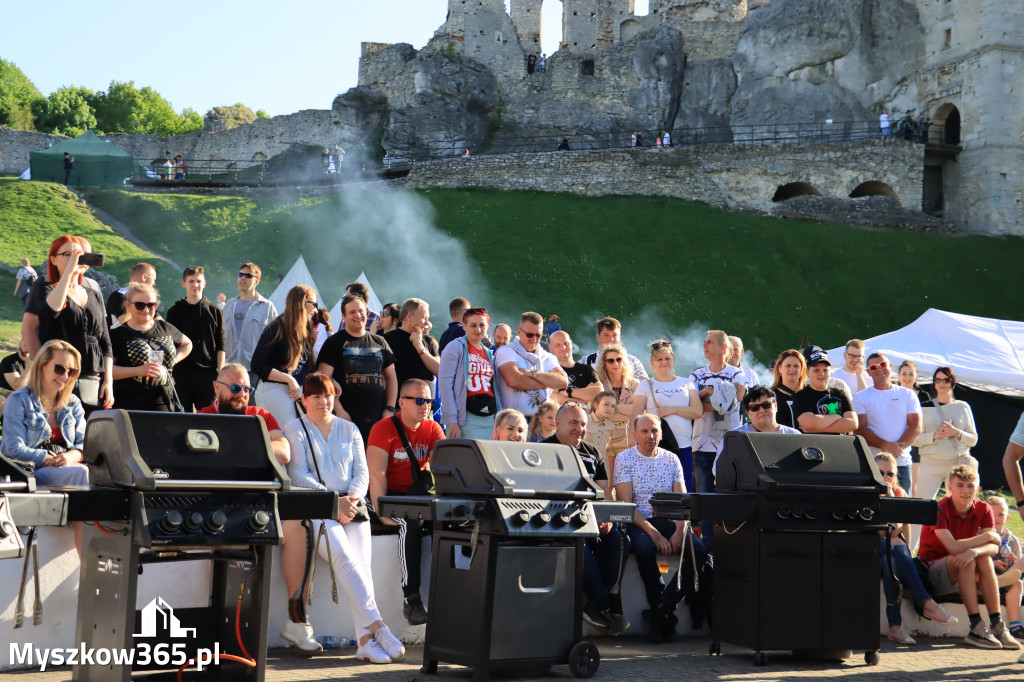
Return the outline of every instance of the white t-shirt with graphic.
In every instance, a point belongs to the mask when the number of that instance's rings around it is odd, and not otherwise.
[[[676,376],[671,382],[663,382],[653,379],[641,381],[634,393],[634,397],[641,396],[646,397],[646,411],[652,414],[657,414],[655,403],[651,398],[651,387],[653,383],[656,403],[661,407],[685,407],[690,406],[690,390],[696,391],[694,385],[685,378]],[[690,447],[692,439],[692,421],[677,415],[670,415],[663,418],[671,428],[674,435],[681,448]]]
[[[650,499],[653,494],[659,492],[672,492],[674,483],[680,483],[682,492],[687,491],[683,476],[683,470],[678,456],[659,447],[653,457],[645,457],[635,446],[619,453],[615,460],[614,475],[614,484],[626,482],[632,483],[632,500],[637,509],[644,518],[653,518],[653,510]]]

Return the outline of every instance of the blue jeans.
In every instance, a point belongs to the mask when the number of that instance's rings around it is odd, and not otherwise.
[[[695,451],[693,458],[694,492],[714,492],[714,476],[712,472],[712,467],[717,453],[713,452]],[[701,520],[699,524],[701,535],[701,540],[709,552],[713,550],[713,522]]]
[[[912,469],[911,465],[897,465],[897,480],[899,485],[907,494],[909,496],[912,490]]]
[[[909,549],[906,545],[892,545],[892,552],[893,570],[905,590],[910,592],[916,607],[920,610],[924,603],[932,599],[922,582]],[[900,604],[897,600],[897,589],[896,584],[890,576],[886,552],[886,542],[884,538],[879,538],[881,549],[880,563],[884,590],[886,598],[886,616],[890,627],[900,626],[902,622]]]
[[[652,538],[642,529],[632,524],[627,527],[627,533],[632,543],[632,548],[635,555],[639,574],[644,585],[648,604],[652,609],[657,607],[664,589],[661,583],[661,575],[657,565],[657,549]],[[667,539],[674,533],[676,528],[675,521],[663,518],[649,518],[648,521]]]
[[[612,587],[619,581],[624,539],[617,524],[613,526],[608,534],[585,540],[584,559],[584,595],[601,610],[609,608],[609,594]]]
[[[681,447],[676,453],[679,459],[683,469],[684,478],[683,478],[687,491],[694,491],[693,478],[693,459],[691,447]]]

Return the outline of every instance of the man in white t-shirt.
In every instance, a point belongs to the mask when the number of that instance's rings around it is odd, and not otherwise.
[[[565,389],[568,385],[568,379],[556,356],[540,347],[543,319],[537,312],[525,312],[521,317],[516,337],[510,343],[499,348],[495,354],[494,364],[498,371],[495,381],[502,408],[514,408],[528,418],[536,413],[541,403],[548,398],[553,390]]]
[[[730,353],[728,359],[728,364],[738,368],[743,372],[744,378],[743,384],[748,388],[761,384],[755,370],[749,367],[743,367],[741,363],[745,350],[742,339],[737,336],[729,336],[730,346]]]
[[[873,385],[872,380],[864,368],[864,363],[866,351],[865,344],[861,339],[852,339],[847,342],[844,352],[844,363],[843,367],[832,370],[831,375],[832,379],[839,379],[844,382],[853,394]]]
[[[911,463],[910,446],[922,432],[921,419],[922,412],[919,400],[914,392],[901,386],[893,386],[891,379],[891,364],[883,353],[875,352],[867,357],[867,370],[875,385],[854,394],[854,404],[858,417],[857,435],[863,436],[874,455],[884,451],[896,458],[899,484],[906,490],[911,490]]]

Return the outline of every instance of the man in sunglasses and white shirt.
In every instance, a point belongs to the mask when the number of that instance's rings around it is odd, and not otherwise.
[[[498,349],[494,357],[494,366],[498,371],[495,377],[495,382],[500,398],[502,408],[514,408],[528,418],[535,414],[542,403],[550,397],[551,392],[568,388],[568,377],[556,356],[540,347],[543,320],[542,316],[534,312],[526,312],[521,316],[516,339]]]
[[[244,263],[239,267],[238,278],[239,296],[231,299],[224,305],[225,341],[225,361],[231,363],[239,363],[251,372],[251,361],[253,353],[265,328],[279,315],[273,303],[255,291],[261,279],[261,269],[255,263]],[[250,380],[254,381],[255,375],[250,373]]]
[[[910,447],[922,431],[922,409],[915,393],[909,389],[893,385],[891,379],[891,365],[885,353],[874,352],[867,357],[867,371],[874,385],[854,394],[854,404],[858,417],[857,435],[863,436],[871,449],[872,455],[887,452],[897,459],[898,483],[905,490],[911,490],[911,462]]]
[[[199,414],[226,414],[262,417],[266,424],[275,457],[283,467],[290,461],[290,447],[277,421],[268,410],[248,404],[251,391],[248,369],[237,363],[223,365],[214,384],[215,399],[211,404],[199,410]]]

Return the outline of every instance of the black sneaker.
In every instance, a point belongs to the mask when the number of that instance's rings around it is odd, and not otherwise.
[[[609,609],[601,612],[608,624],[609,633],[616,636],[620,635],[630,627],[630,623],[622,614],[613,612]]]
[[[610,629],[610,624],[605,615],[608,610],[601,610],[595,603],[591,602],[583,608],[583,617],[584,621],[596,627],[603,629]]]
[[[1010,628],[1010,634],[1015,638],[1020,639],[1024,639],[1024,628],[1020,624]]]
[[[405,598],[403,612],[405,617],[410,625],[421,625],[427,623],[427,612],[419,595],[415,595]]]

